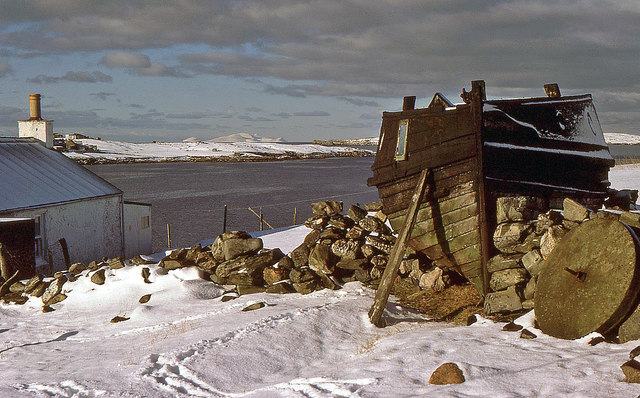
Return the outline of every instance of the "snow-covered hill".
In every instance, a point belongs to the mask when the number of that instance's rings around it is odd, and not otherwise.
[[[87,147],[93,147],[96,151],[72,152],[64,152],[64,154],[75,160],[83,162],[120,162],[124,161],[147,162],[202,160],[240,160],[291,159],[321,157],[359,156],[371,156],[375,154],[371,151],[366,151],[343,147],[332,147],[310,144],[297,144],[254,142],[236,142],[230,143],[208,142],[176,142],[134,143],[89,139],[83,139],[75,141]]]

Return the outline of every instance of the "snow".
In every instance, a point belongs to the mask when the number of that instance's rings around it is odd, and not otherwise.
[[[421,396],[446,397],[565,397],[638,396],[640,385],[624,383],[620,366],[638,343],[588,345],[591,336],[571,341],[555,339],[535,329],[531,311],[516,321],[539,337],[531,340],[521,339],[518,332],[503,332],[502,324],[481,318],[470,326],[455,326],[435,321],[390,301],[385,316],[390,325],[380,330],[369,323],[367,313],[373,301],[374,291],[354,281],[338,291],[325,290],[306,295],[252,294],[223,303],[220,298],[227,288],[203,280],[195,268],[167,271],[151,264],[150,285],[143,282],[141,267],[129,265],[119,270],[107,270],[107,282],[101,286],[91,283],[86,271],[74,282],[67,282],[62,289],[69,298],[53,306],[56,311],[42,314],[42,301],[33,297],[24,305],[0,304],[0,361],[1,367],[0,396],[117,397],[398,397]],[[260,234],[266,247],[290,251],[300,243],[309,230],[301,225]],[[444,362],[454,362],[463,370],[466,380],[462,385],[428,385],[429,375]],[[640,165],[615,167],[609,176],[615,188],[640,188]],[[241,311],[257,301],[267,305],[254,311]],[[141,304],[138,300],[144,294],[152,294],[148,303]],[[131,318],[124,322],[110,323],[114,316]],[[165,253],[150,256],[157,262]]]
[[[87,146],[92,146],[96,148],[97,152],[62,152],[72,159],[81,160],[93,159],[99,161],[152,161],[187,160],[201,158],[214,158],[231,157],[252,158],[259,159],[266,155],[288,157],[299,157],[320,155],[327,156],[340,156],[356,152],[356,149],[341,147],[329,147],[311,144],[293,144],[258,142],[235,142],[231,143],[209,142],[174,142],[134,143],[89,139],[79,139],[74,142]]]
[[[605,141],[606,139],[607,144],[630,145],[636,145],[640,144],[640,135],[629,134],[623,133],[604,133]]]

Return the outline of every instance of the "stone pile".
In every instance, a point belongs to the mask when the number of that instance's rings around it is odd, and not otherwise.
[[[544,262],[565,234],[586,220],[605,217],[619,220],[632,226],[636,223],[640,228],[640,214],[627,211],[590,210],[574,200],[567,198],[562,202],[562,210],[549,209],[548,203],[544,198],[528,196],[497,197],[496,206],[496,228],[493,234],[493,243],[499,254],[489,260],[487,267],[490,278],[489,285],[491,292],[485,296],[484,312],[488,315],[515,312],[533,308],[537,279]]]

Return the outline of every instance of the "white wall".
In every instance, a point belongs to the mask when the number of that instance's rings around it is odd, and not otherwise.
[[[152,250],[151,219],[151,205],[129,202],[124,202],[124,235],[125,257],[130,258],[140,254],[150,254]]]
[[[43,142],[47,148],[53,148],[53,121],[49,120],[27,120],[23,121],[18,121],[18,137],[33,137]]]
[[[33,218],[38,215],[43,216],[44,242],[44,247],[51,251],[53,258],[53,272],[65,269],[64,258],[58,240],[64,237],[67,243],[71,263],[81,262],[86,265],[93,260],[99,260],[103,257],[111,258],[123,255],[122,212],[121,195],[109,197],[93,199],[36,209],[32,209],[1,214],[5,217],[26,217]]]

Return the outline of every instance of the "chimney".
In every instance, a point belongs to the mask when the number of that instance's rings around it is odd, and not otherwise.
[[[30,94],[29,96],[30,108],[30,120],[39,120],[43,119],[41,117],[40,94]]]

